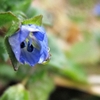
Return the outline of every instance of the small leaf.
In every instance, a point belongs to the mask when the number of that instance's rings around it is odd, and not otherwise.
[[[4,26],[3,25],[8,23],[10,22],[14,23],[12,22],[14,21],[18,22],[19,20],[18,19],[13,13],[9,12],[2,12],[4,13],[0,13],[0,26]]]
[[[53,24],[53,17],[51,13],[38,7],[32,7],[34,6],[30,7],[29,8],[26,13],[26,15],[30,18],[35,16],[42,15],[43,17],[42,23],[46,25],[52,26]]]
[[[20,64],[17,60],[14,54],[8,41],[9,36],[10,36],[16,32],[16,29],[17,31],[19,27],[18,24],[20,23],[16,23],[12,25],[8,31],[6,37],[5,36],[5,41],[6,49],[8,53],[11,60],[12,64],[14,68],[14,70],[18,70],[18,68]]]
[[[34,17],[23,21],[22,24],[37,24],[35,25],[41,26],[42,22],[42,17],[44,16],[40,15],[35,17]]]
[[[18,84],[18,85],[13,86],[7,89],[4,93],[0,99],[1,100],[29,100],[29,94],[27,90],[25,90],[24,86],[22,84]]]
[[[4,47],[4,40],[1,36],[0,39],[0,60],[5,61],[7,61],[8,57],[8,55]]]
[[[15,70],[17,70],[19,65],[18,61],[17,61],[13,52],[8,41],[8,37],[15,33],[19,28],[20,24],[20,22],[16,16],[10,12],[3,12],[5,13],[0,13],[0,26],[2,27],[4,25],[8,25],[6,24],[10,23],[8,26],[10,27],[5,31],[8,31],[4,33],[6,33],[5,39],[4,42],[5,40],[6,49],[8,53],[13,65]]]
[[[14,13],[18,18],[21,22],[27,18],[27,17],[23,12],[19,11],[14,11]]]

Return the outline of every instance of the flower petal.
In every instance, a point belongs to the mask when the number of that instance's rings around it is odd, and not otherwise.
[[[43,63],[45,61],[47,61],[45,60],[49,57],[48,52],[44,52],[41,56],[38,62],[39,63]]]
[[[17,60],[19,61],[20,57],[20,51],[21,53],[20,49],[20,45],[22,41],[23,42],[28,36],[30,32],[30,31],[27,30],[27,26],[26,28],[22,26],[21,26],[19,31],[16,32],[16,33],[9,37],[9,42],[11,46],[12,50],[14,53]]]
[[[45,34],[44,39],[41,43],[41,41],[39,41],[41,45],[41,52],[42,54],[38,63],[41,63],[46,60],[49,56],[48,49],[48,45],[47,36]]]
[[[9,36],[9,40],[8,40],[11,46],[12,50],[14,53],[17,60],[19,61],[20,53],[20,43],[19,39],[20,35],[20,31],[14,34],[10,37]]]
[[[39,41],[39,43],[41,46],[41,53],[46,52],[44,51],[48,51],[48,42],[46,34],[45,33],[43,41]]]
[[[36,38],[38,40],[43,41],[44,37],[44,34],[40,32],[33,32],[33,34]]]
[[[20,42],[23,42],[28,36],[30,32],[28,29],[28,26],[24,25],[22,27],[21,25],[20,32]]]
[[[27,63],[31,66],[33,66],[38,63],[40,57],[40,53],[39,50],[38,51],[35,47],[33,51],[34,52],[29,52],[25,49],[22,49],[21,52],[20,61],[23,63]]]
[[[44,28],[37,26],[36,29],[40,30],[36,32],[33,32],[33,34],[38,40],[43,41],[45,33]]]
[[[31,32],[35,32],[39,31],[39,30],[36,25],[22,25],[23,28],[26,29]]]

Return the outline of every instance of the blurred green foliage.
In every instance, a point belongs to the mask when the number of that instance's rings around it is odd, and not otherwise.
[[[83,63],[87,64],[85,63],[90,64],[88,63],[92,64],[97,63],[99,60],[100,55],[99,57],[99,51],[98,46],[94,43],[96,42],[90,41],[84,41],[86,42],[82,42],[78,43],[72,47],[71,51],[70,52],[70,56],[73,61],[79,63]]]
[[[47,69],[45,69],[40,66],[37,66],[42,68],[37,68],[33,74],[30,78],[29,82],[28,83],[28,88],[30,92],[30,94],[31,100],[33,99],[34,100],[41,100],[39,99],[44,100],[48,100],[49,96],[49,95],[54,88],[54,84],[52,79],[49,74],[46,70]]]
[[[49,63],[48,64],[50,67],[50,69],[66,77],[68,77],[73,80],[75,81],[82,82],[86,82],[86,76],[84,72],[81,68],[82,67],[78,67],[80,66],[76,64],[66,57],[64,53],[60,48],[59,44],[56,42],[58,40],[54,37],[56,36],[49,36],[49,43],[50,49],[52,56],[51,54],[51,59]],[[55,42],[55,46],[54,44]]]
[[[9,0],[11,1],[5,0],[0,0],[0,12],[9,11],[17,11],[15,10],[20,11],[21,11],[25,12],[29,7],[32,1],[33,0],[20,0],[22,1],[18,0]]]
[[[90,0],[89,1],[85,0],[80,1],[82,0],[69,0],[70,4],[74,6],[81,6],[90,8],[96,0],[95,1],[93,0],[90,1]]]
[[[29,100],[29,94],[27,90],[25,90],[24,86],[22,84],[18,84],[18,85],[13,86],[7,89],[2,96],[0,100]]]

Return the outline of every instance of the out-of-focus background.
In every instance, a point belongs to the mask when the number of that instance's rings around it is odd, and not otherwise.
[[[57,1],[51,0],[0,0],[0,12],[8,11],[12,11],[15,14],[21,18],[24,14],[29,18],[39,15],[43,15],[43,25],[45,28],[46,32],[48,36],[48,42],[50,49],[51,59],[47,63],[42,65],[38,65],[34,67],[30,67],[27,65],[22,65],[17,72],[14,71],[12,67],[11,63],[4,47],[4,45],[3,40],[4,42],[5,29],[4,27],[0,28],[0,96],[1,96],[0,100],[100,100],[100,1],[98,0],[55,0]]]

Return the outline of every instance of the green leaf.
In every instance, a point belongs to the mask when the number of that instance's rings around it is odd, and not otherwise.
[[[4,40],[1,36],[0,39],[0,60],[5,61],[7,61],[8,57],[8,55],[4,47]]]
[[[13,14],[10,12],[3,12],[5,13],[0,13],[0,26],[4,26],[2,25],[6,24],[10,22],[13,23],[14,21],[18,22],[19,21],[17,17]]]
[[[7,33],[6,38],[5,36],[5,41],[6,49],[8,53],[11,60],[12,64],[14,68],[14,70],[18,70],[18,68],[20,64],[17,60],[14,54],[8,41],[9,36],[10,36],[15,33],[18,29],[19,27],[19,23],[14,23],[10,28]]]
[[[40,15],[29,19],[24,20],[22,23],[23,24],[35,24],[39,26],[41,26],[42,22],[42,17],[44,16]]]
[[[46,25],[52,26],[53,24],[53,19],[52,14],[49,14],[51,13],[47,11],[38,7],[32,7],[34,6],[30,7],[29,8],[26,13],[26,15],[30,18],[35,16],[42,15],[43,17],[42,23]]]
[[[20,22],[16,16],[10,12],[3,12],[5,13],[0,13],[0,26],[2,27],[4,25],[8,25],[6,24],[11,23],[7,26],[9,26],[9,28],[7,28],[6,37],[5,35],[5,40],[4,40],[6,45],[6,49],[8,53],[13,65],[15,70],[17,70],[19,65],[18,61],[16,59],[12,50],[8,41],[9,36],[13,35],[19,28],[20,24]]]
[[[58,42],[57,41],[56,37],[52,36],[49,36],[49,45],[50,47],[51,59],[49,63],[48,62],[49,68],[50,69],[53,71],[54,71],[59,74],[63,75],[64,77],[68,77],[73,80],[78,82],[82,82],[85,83],[86,81],[86,77],[85,73],[81,68],[80,66],[73,62],[65,56],[64,52],[60,49],[60,45],[56,43]]]
[[[44,68],[44,67],[39,66],[37,67],[36,65],[36,69],[35,69],[33,74],[32,75],[28,84],[28,89],[30,93],[31,100],[48,100],[50,94],[53,90],[54,88],[54,84],[52,79]]]
[[[27,17],[23,12],[19,11],[14,11],[14,13],[18,18],[21,22],[27,18]]]
[[[26,90],[22,84],[18,84],[18,85],[13,86],[7,89],[4,93],[0,99],[1,100],[29,100],[29,94],[27,90]]]

